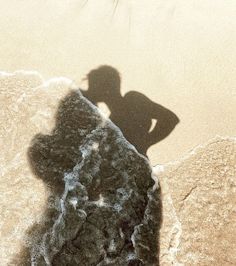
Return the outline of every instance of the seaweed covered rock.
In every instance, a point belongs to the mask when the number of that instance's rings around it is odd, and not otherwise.
[[[123,136],[121,132],[111,121],[104,118],[97,108],[93,105],[77,90],[72,90],[60,103],[57,113],[55,126],[51,133],[47,135],[39,134],[34,137],[28,150],[28,158],[33,172],[36,176],[44,181],[50,195],[41,225],[32,227],[28,235],[31,240],[31,244],[27,249],[25,263],[30,262],[34,265],[151,265],[158,265],[158,235],[161,215],[160,192],[158,186],[152,178],[152,170],[147,159],[138,153],[135,149]]]

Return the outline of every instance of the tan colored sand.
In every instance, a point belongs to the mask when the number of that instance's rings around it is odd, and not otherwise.
[[[163,198],[163,220],[161,232],[160,251],[160,265],[165,266],[174,265],[194,266],[192,265],[207,266],[211,265],[220,266],[225,266],[236,265],[236,255],[235,251],[236,247],[236,210],[235,206],[236,202],[236,139],[230,138],[224,139],[219,137],[210,141],[187,156],[178,162],[165,166],[162,173],[156,168],[161,183]]]
[[[54,0],[20,1],[16,0],[8,1],[0,0],[0,70],[9,71],[14,71],[18,69],[37,70],[46,78],[57,76],[65,76],[74,80],[79,84],[89,71],[102,64],[112,65],[119,70],[122,76],[122,93],[132,90],[136,90],[144,94],[154,101],[166,106],[179,116],[181,122],[169,137],[149,149],[148,153],[153,164],[166,162],[174,159],[193,147],[208,140],[216,135],[235,135],[236,113],[236,48],[236,2],[232,0],[203,0],[186,0],[182,1],[174,0],[120,0],[115,10],[116,1],[110,0],[76,0],[60,1]]]

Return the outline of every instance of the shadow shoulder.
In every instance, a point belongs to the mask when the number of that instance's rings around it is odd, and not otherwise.
[[[148,103],[152,102],[147,96],[137,91],[131,91],[127,92],[124,96],[124,99],[129,100],[143,102]]]

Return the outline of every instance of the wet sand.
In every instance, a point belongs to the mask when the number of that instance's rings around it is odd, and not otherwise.
[[[46,1],[15,1],[7,2],[1,0],[0,19],[0,70],[12,72],[19,69],[39,71],[47,79],[57,76],[64,76],[74,80],[80,87],[87,87],[86,82],[82,80],[90,71],[100,65],[106,64],[115,67],[120,73],[122,78],[121,91],[123,95],[129,91],[137,91],[145,95],[151,100],[164,106],[172,111],[180,118],[180,122],[170,135],[162,141],[148,149],[148,154],[152,164],[168,162],[177,158],[192,148],[218,135],[225,136],[234,136],[236,120],[236,77],[235,73],[236,65],[236,22],[235,18],[236,6],[235,1],[225,1],[221,0],[213,1],[157,1],[151,0],[147,2],[139,0],[133,1],[119,1],[117,5],[115,1],[108,0],[92,1],[84,1],[74,0],[59,2],[54,0]]]

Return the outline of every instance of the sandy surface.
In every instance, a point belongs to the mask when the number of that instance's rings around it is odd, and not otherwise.
[[[105,64],[113,66],[121,73],[122,79],[121,89],[123,94],[131,90],[140,91],[153,101],[163,105],[177,114],[181,121],[172,133],[164,140],[149,149],[148,154],[153,164],[162,163],[175,159],[190,149],[208,140],[216,135],[231,136],[235,135],[236,113],[236,46],[236,2],[232,0],[190,0],[186,1],[170,0],[161,1],[153,0],[120,0],[116,6],[116,1],[108,0],[95,1],[91,0],[43,1],[18,0],[6,1],[0,0],[0,70],[9,71],[14,71],[18,69],[37,70],[46,78],[57,76],[65,76],[74,80],[79,85],[86,87],[86,83],[81,81],[88,72],[100,65]]]
[[[186,266],[208,266],[212,265],[219,266],[225,266],[236,265],[236,222],[236,158],[236,138],[222,138],[218,137],[195,149],[187,156],[178,162],[168,164],[162,167],[155,167],[156,173],[159,178],[162,190],[163,216],[160,243],[160,266],[166,266],[172,265],[177,266],[183,265]]]

